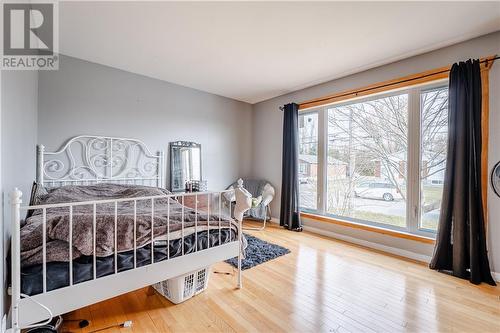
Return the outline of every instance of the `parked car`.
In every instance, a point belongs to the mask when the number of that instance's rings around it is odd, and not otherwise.
[[[373,181],[371,182],[363,182],[354,188],[354,193],[355,197],[360,197],[378,199],[382,199],[386,201],[392,201],[396,198],[402,198],[400,193],[396,186],[389,182]]]
[[[314,184],[316,183],[316,179],[311,177],[300,177],[299,175],[299,184]]]

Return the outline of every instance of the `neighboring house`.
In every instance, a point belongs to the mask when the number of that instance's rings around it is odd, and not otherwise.
[[[427,151],[423,153],[422,160],[422,176],[424,185],[438,185],[443,184],[446,164],[446,154]],[[391,163],[392,173],[396,175],[398,179],[403,179],[407,168],[407,159],[406,152],[403,151],[393,154],[388,157]],[[387,163],[383,163],[382,159],[374,159],[374,176],[378,179],[388,179],[389,171],[387,168]]]
[[[299,178],[316,178],[318,171],[318,166],[317,155],[301,154],[299,156]],[[328,169],[327,173],[329,179],[335,178],[336,179],[341,179],[346,178],[347,172],[347,163],[337,159],[328,156]]]
[[[438,185],[443,184],[444,178],[446,159],[446,154],[430,152],[425,152],[422,161],[422,176],[424,185]],[[364,177],[374,180],[388,180],[390,172],[395,175],[399,181],[403,182],[407,167],[406,156],[406,152],[401,151],[388,156],[392,170],[387,170],[387,164],[380,159],[373,159],[373,177]],[[299,178],[317,178],[318,166],[317,155],[303,154],[299,154]],[[328,161],[328,179],[344,179],[347,177],[348,167],[347,163],[329,156]]]

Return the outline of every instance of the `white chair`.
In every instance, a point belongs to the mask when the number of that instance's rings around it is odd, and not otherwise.
[[[270,202],[274,199],[275,191],[274,187],[266,180],[250,179],[243,179],[243,186],[248,192],[252,194],[252,207],[245,213],[244,218],[258,220],[263,222],[262,227],[245,227],[244,230],[256,230],[260,231],[264,229],[267,221],[271,219],[271,215]],[[235,197],[234,192],[230,192],[223,194],[227,203],[235,203]],[[237,182],[235,182],[226,189],[233,189],[237,187]]]

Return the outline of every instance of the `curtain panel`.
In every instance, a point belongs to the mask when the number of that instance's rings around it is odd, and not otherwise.
[[[479,60],[470,60],[452,65],[449,78],[449,116],[448,151],[442,202],[435,249],[430,265],[431,269],[440,270],[461,278],[468,279],[475,284],[483,282],[495,285],[490,272],[487,250],[484,213],[483,206],[481,174],[482,128],[481,129],[482,105],[481,71]]]
[[[280,225],[290,230],[302,231],[302,226],[299,209],[298,163],[299,152],[298,131],[298,104],[292,103],[285,105],[283,110],[284,114],[283,131],[282,174],[281,199],[280,220]]]

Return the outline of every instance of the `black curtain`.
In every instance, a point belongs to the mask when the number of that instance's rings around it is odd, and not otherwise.
[[[280,225],[288,229],[298,231],[302,231],[302,226],[300,218],[299,207],[298,169],[298,160],[299,154],[298,139],[298,104],[291,103],[284,106],[283,141],[282,164],[281,208],[280,213]]]
[[[481,102],[482,92],[481,85],[480,64],[478,60],[470,60],[452,65],[449,80],[449,118],[448,151],[442,202],[435,249],[430,265],[431,269],[440,270],[461,278],[468,279],[475,284],[483,282],[495,285],[490,272],[487,254],[481,180]]]

